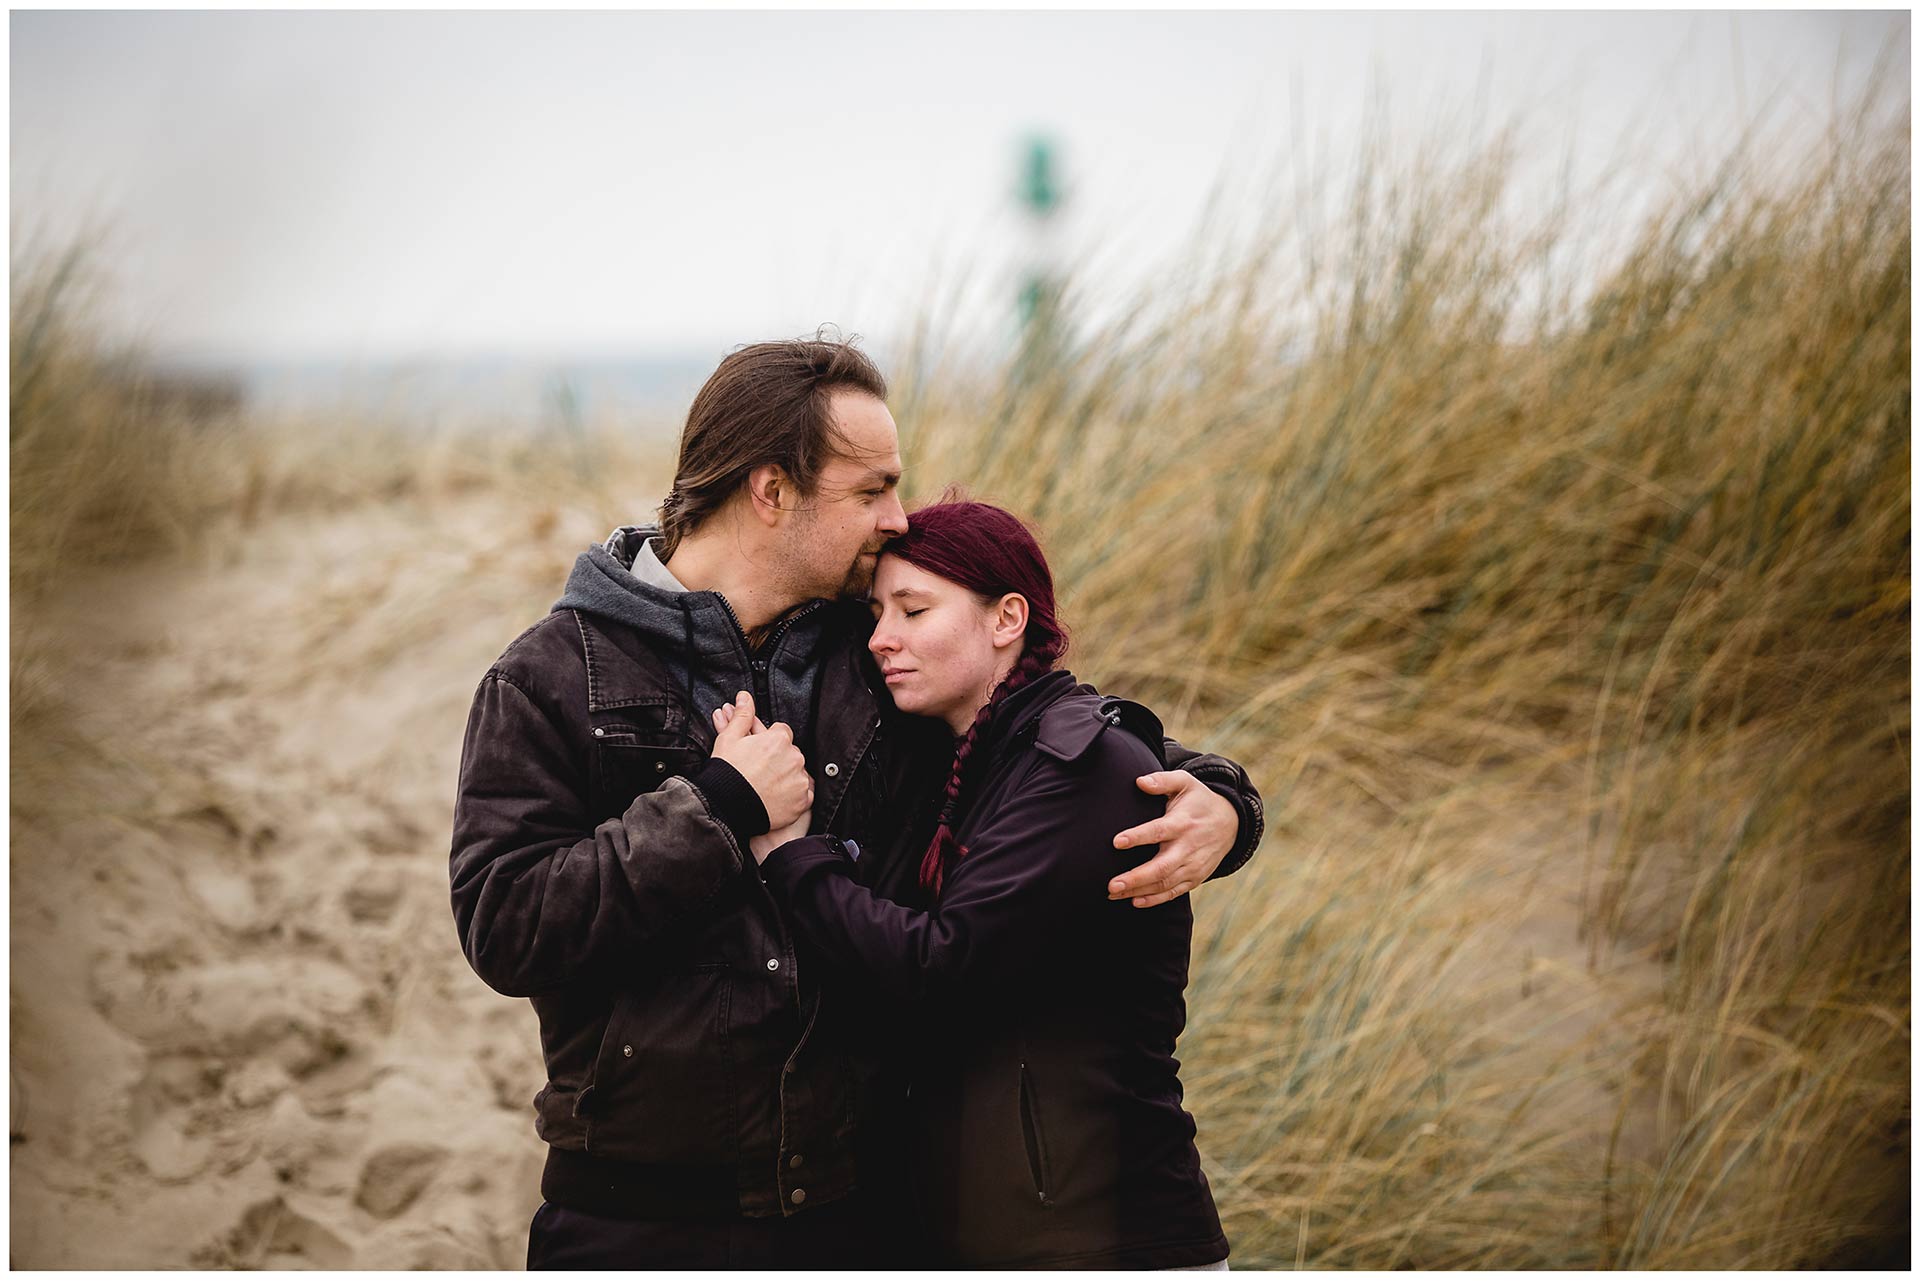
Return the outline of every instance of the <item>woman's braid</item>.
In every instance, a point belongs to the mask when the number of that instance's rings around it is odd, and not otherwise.
[[[955,834],[967,788],[979,770],[974,759],[982,733],[1005,698],[1052,669],[1068,648],[1068,634],[1058,618],[1050,569],[1034,535],[1014,514],[990,504],[973,502],[950,491],[944,498],[909,515],[907,532],[887,544],[886,552],[925,572],[967,589],[983,606],[1017,593],[1027,604],[1022,653],[1017,663],[993,690],[956,746],[934,837],[921,861],[920,885],[938,895],[948,865],[965,854]]]
[[[953,833],[958,818],[960,798],[967,779],[968,770],[980,733],[990,721],[995,711],[1008,696],[1051,669],[1064,645],[1050,644],[1026,650],[1017,664],[995,688],[957,744],[935,835],[923,857],[919,878],[922,886],[937,895],[943,882],[945,866],[949,858],[956,860],[966,853]]]

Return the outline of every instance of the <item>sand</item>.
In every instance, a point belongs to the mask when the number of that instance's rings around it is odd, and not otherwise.
[[[74,581],[16,649],[42,702],[16,734],[12,834],[11,1263],[21,1267],[519,1268],[545,1150],[533,1131],[532,1097],[545,1080],[531,1007],[488,990],[464,963],[448,907],[446,860],[461,737],[472,689],[493,658],[555,599],[574,554],[606,531],[597,518],[479,495],[287,516],[213,538],[194,555],[127,564]],[[1650,964],[1598,976],[1583,968],[1574,883],[1541,886],[1532,931],[1501,938],[1460,983],[1494,967],[1529,980],[1524,1012],[1543,1057],[1569,1052],[1658,982]],[[1612,1100],[1582,1077],[1560,1106],[1594,1113],[1599,1135]]]
[[[545,1149],[533,1132],[532,1098],[544,1078],[531,1006],[490,992],[466,967],[447,905],[446,862],[454,786],[468,699],[490,660],[553,600],[574,552],[604,531],[541,509],[503,509],[495,497],[312,513],[225,534],[192,558],[129,564],[80,579],[34,620],[54,642],[33,671],[54,694],[22,738],[58,763],[37,766],[16,739],[11,868],[11,1264],[21,1267],[520,1267]]]

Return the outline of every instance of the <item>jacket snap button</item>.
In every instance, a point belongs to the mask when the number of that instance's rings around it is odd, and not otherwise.
[[[654,766],[656,773],[664,772],[666,766],[664,760],[656,760]]]
[[[826,777],[832,778],[837,777],[840,771],[837,763],[830,762],[825,765],[823,772]]]
[[[604,737],[606,732],[604,728],[600,727],[593,728],[593,736],[597,738]]]
[[[796,1154],[790,1157],[789,1166],[794,1169],[800,1168],[804,1163],[804,1156]]]
[[[623,1056],[631,1058],[633,1054],[633,1048],[631,1044],[625,1044],[622,1048]]]
[[[769,958],[766,963],[766,967],[770,972],[779,970],[780,963],[777,958]]]
[[[795,1188],[791,1194],[791,1200],[796,1205],[804,1203],[806,1199],[806,1193],[804,1189],[800,1188]]]

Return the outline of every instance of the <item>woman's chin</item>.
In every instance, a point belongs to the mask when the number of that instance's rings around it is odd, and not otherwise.
[[[946,719],[945,709],[931,705],[923,693],[910,689],[896,689],[891,690],[895,707],[901,712],[913,716],[939,720]]]

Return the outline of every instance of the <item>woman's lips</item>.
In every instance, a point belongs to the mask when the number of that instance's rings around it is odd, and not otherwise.
[[[891,686],[898,680],[908,675],[912,674],[910,669],[899,669],[886,673],[884,676],[885,683]]]

